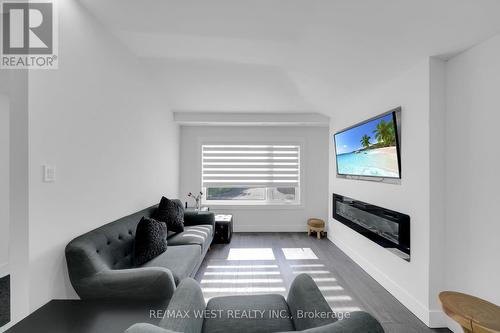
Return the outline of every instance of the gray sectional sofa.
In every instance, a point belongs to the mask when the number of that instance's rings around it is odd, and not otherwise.
[[[283,296],[274,294],[214,297],[206,305],[200,285],[193,279],[184,279],[175,292],[165,312],[164,317],[158,326],[142,323],[136,324],[127,329],[125,333],[229,333],[233,332],[242,333],[267,333],[300,331],[308,333],[384,333],[383,329],[376,319],[369,314],[361,311],[350,313],[350,317],[339,320],[329,314],[334,314],[310,275],[302,274],[296,277],[291,286],[286,301]],[[243,312],[248,314],[255,313],[253,317],[243,318]]]
[[[169,231],[167,241],[167,250],[156,258],[138,267],[133,265],[133,250],[136,227],[142,216],[153,217],[158,206],[152,206],[91,231],[72,240],[66,247],[66,259],[71,282],[78,295],[83,299],[169,299],[182,279],[195,275],[206,254],[213,239],[215,222],[213,212],[202,212],[186,211],[184,216],[185,226],[184,232],[175,234]]]

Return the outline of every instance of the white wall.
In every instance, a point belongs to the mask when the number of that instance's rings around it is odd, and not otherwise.
[[[60,37],[60,56],[59,69],[51,71],[31,71],[29,79],[30,141],[30,223],[29,227],[30,279],[30,309],[36,309],[52,298],[76,297],[70,285],[64,255],[64,247],[73,238],[89,230],[158,202],[161,195],[176,197],[178,189],[178,126],[173,122],[171,113],[162,93],[156,90],[156,83],[150,80],[151,74],[142,67],[140,60],[133,56],[75,0],[59,1]],[[56,165],[56,183],[42,183],[42,164]]]
[[[437,299],[439,292],[445,290],[457,290],[478,296],[500,305],[500,292],[497,281],[500,269],[496,264],[500,246],[497,236],[500,232],[495,206],[500,200],[500,178],[497,171],[500,160],[495,148],[497,130],[496,125],[500,120],[498,87],[500,83],[500,35],[468,50],[446,62],[433,58],[374,90],[358,97],[358,101],[343,108],[333,116],[332,132],[398,105],[403,105],[402,128],[402,185],[383,184],[335,178],[335,165],[330,169],[331,191],[407,213],[412,217],[411,230],[412,258],[410,263],[406,263],[330,218],[330,227],[334,229],[328,236],[425,323],[432,326],[447,326],[455,332],[462,332],[458,325],[442,314]],[[332,146],[330,153],[333,158],[334,150]]]
[[[365,94],[360,94],[352,104],[344,107],[332,117],[331,131],[334,132],[398,106],[402,106],[401,123],[401,161],[402,175],[401,184],[392,184],[336,178],[335,173],[334,147],[331,143],[330,191],[411,215],[411,262],[406,262],[378,245],[331,218],[329,238],[335,243],[418,317],[427,324],[436,325],[431,322],[432,313],[436,310],[429,300],[430,272],[430,202],[430,136],[429,59],[423,59],[420,63],[392,80]]]
[[[446,173],[445,162],[445,156],[446,148],[445,144],[446,86],[446,61],[435,58],[431,58],[429,63],[430,77],[429,81],[430,85],[430,107],[429,112],[430,140],[429,144],[430,152],[430,177],[429,181],[430,185],[429,201],[430,205],[430,223],[429,236],[430,240],[429,265],[429,296],[430,322],[432,322],[437,326],[446,326],[445,317],[438,301],[438,295],[444,288],[444,272],[443,268],[445,257],[445,177]]]
[[[298,87],[283,68],[276,66],[248,64],[240,64],[222,61],[198,60],[164,60],[151,63],[160,74],[164,92],[174,110],[230,112],[247,112],[257,110],[261,112],[273,112],[285,110],[289,112],[311,110],[311,106],[301,94]]]
[[[1,277],[7,274],[7,266],[9,259],[9,245],[10,223],[10,216],[9,212],[10,208],[10,139],[10,128],[9,101],[7,95],[0,94],[0,277]]]
[[[11,322],[0,329],[0,332],[8,328],[10,324],[19,320],[28,314],[29,304],[28,282],[29,278],[28,227],[28,193],[29,189],[28,174],[28,160],[29,156],[28,137],[28,74],[26,70],[16,70],[14,71],[0,71],[0,93],[8,97],[9,103],[9,158],[8,156],[10,177],[9,206],[10,223],[9,230],[9,258],[8,271],[11,276],[10,282],[11,286]]]
[[[230,140],[231,142],[252,141],[260,142],[270,140],[277,142],[300,142],[303,146],[301,151],[302,183],[302,202],[300,207],[283,206],[279,207],[211,207],[215,212],[227,212],[234,215],[234,230],[241,232],[251,232],[306,231],[306,219],[313,216],[327,220],[328,200],[328,157],[325,153],[328,149],[328,128],[323,127],[211,127],[181,126],[180,198],[185,201],[187,193],[198,191],[201,186],[201,144],[205,141]]]
[[[500,157],[497,146],[500,117],[499,107],[500,103],[500,34],[493,38],[472,48],[448,61],[447,67],[446,164],[446,229],[447,233],[445,277],[446,289],[461,291],[481,297],[494,303],[500,304],[500,287],[498,283],[500,268],[498,264],[500,225],[498,217],[498,205],[500,201],[500,178],[499,173]]]

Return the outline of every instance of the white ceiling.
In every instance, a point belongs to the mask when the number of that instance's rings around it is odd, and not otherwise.
[[[391,78],[428,56],[448,57],[500,32],[500,0],[244,0],[151,0],[147,1],[115,0],[80,0],[83,4],[135,54],[160,70],[164,82],[174,109],[194,111],[283,111],[287,112],[316,111]]]

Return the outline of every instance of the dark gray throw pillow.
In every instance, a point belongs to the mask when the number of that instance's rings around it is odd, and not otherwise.
[[[137,226],[134,247],[134,264],[137,266],[141,265],[151,260],[167,250],[167,242],[166,238],[167,232],[167,228],[166,224],[150,218],[143,217]]]
[[[179,233],[184,231],[184,209],[180,203],[174,200],[171,200],[165,197],[162,197],[159,205],[157,211],[155,218],[159,221],[166,223],[168,231]]]

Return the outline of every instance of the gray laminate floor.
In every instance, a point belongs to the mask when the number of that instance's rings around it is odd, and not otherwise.
[[[276,293],[286,295],[290,284],[296,274],[303,272],[310,274],[317,283],[333,310],[337,312],[346,312],[364,310],[375,316],[382,324],[387,333],[400,332],[408,333],[425,332],[451,332],[447,329],[433,330],[428,328],[389,293],[332,243],[326,239],[319,240],[304,233],[235,233],[230,245],[213,245],[195,278],[201,283],[206,299],[216,296],[243,294]]]

